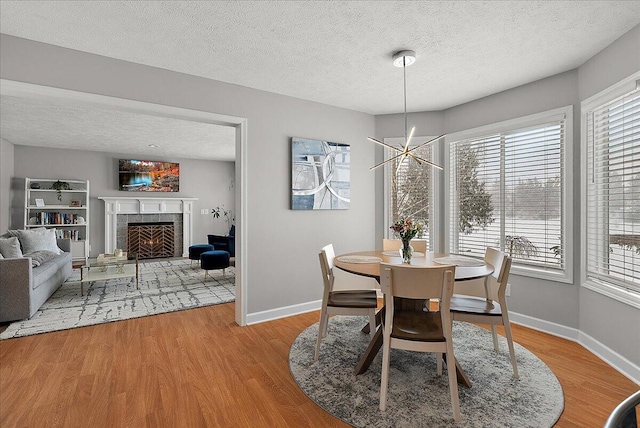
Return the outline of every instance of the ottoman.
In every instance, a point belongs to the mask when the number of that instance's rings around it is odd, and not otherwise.
[[[205,252],[214,250],[214,246],[209,244],[196,244],[198,245],[193,245],[189,247],[189,259],[191,260],[191,264],[193,260],[198,260],[199,262],[201,254]]]
[[[221,269],[223,270],[223,277],[226,277],[225,269],[229,267],[230,254],[226,251],[220,250],[214,250],[203,252],[200,257],[201,268],[205,270],[205,281],[206,281],[208,270]]]

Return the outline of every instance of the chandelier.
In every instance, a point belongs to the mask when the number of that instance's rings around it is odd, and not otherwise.
[[[415,125],[408,134],[407,118],[407,111],[406,68],[411,65],[416,61],[416,56],[415,51],[407,50],[397,52],[393,56],[393,62],[394,66],[403,68],[404,96],[404,119],[405,123],[404,130],[404,137],[405,141],[404,146],[398,147],[389,144],[369,136],[368,140],[395,151],[397,154],[383,162],[371,167],[370,170],[375,169],[399,158],[402,163],[406,158],[411,158],[421,165],[426,164],[442,170],[442,167],[415,154],[415,151],[442,138],[446,134],[443,134],[415,147],[410,148],[410,143],[415,129]]]

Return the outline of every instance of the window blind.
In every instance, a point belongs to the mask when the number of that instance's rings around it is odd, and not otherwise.
[[[431,214],[431,188],[433,168],[429,166],[421,165],[412,159],[408,158],[401,162],[401,157],[389,163],[391,167],[389,175],[389,189],[391,189],[389,201],[389,226],[401,219],[410,217],[424,224],[422,235],[417,237],[427,240],[428,249],[432,249],[429,240],[429,230],[427,226],[430,222]],[[419,157],[429,160],[433,154],[431,145],[421,147],[413,151]]]
[[[564,173],[563,169],[565,136],[564,120],[555,120],[537,125],[503,132],[488,136],[455,142],[451,146],[450,192],[451,198],[450,248],[452,252],[482,256],[488,246],[499,248],[512,256],[515,264],[526,265],[543,270],[564,270],[566,261],[562,247],[563,237],[563,191]]]
[[[587,249],[586,265],[588,278],[640,293],[640,90],[636,89],[625,95],[587,112]]]

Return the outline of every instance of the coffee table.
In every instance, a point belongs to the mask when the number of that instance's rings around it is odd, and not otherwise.
[[[81,277],[81,295],[83,295],[84,282],[91,282],[110,279],[127,278],[136,277],[136,289],[139,289],[139,266],[137,253],[125,252],[122,255],[117,257],[112,254],[101,254],[96,258],[89,258],[84,266],[81,267],[82,272]]]

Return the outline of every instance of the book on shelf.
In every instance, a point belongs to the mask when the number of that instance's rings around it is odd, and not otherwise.
[[[55,225],[74,224],[78,224],[78,215],[69,213],[55,212],[44,211],[39,213],[37,217],[38,220],[37,224],[42,225]]]
[[[78,241],[83,239],[80,236],[79,230],[73,230],[69,229],[65,230],[60,230],[56,229],[56,237],[60,239],[70,239],[74,241]]]

